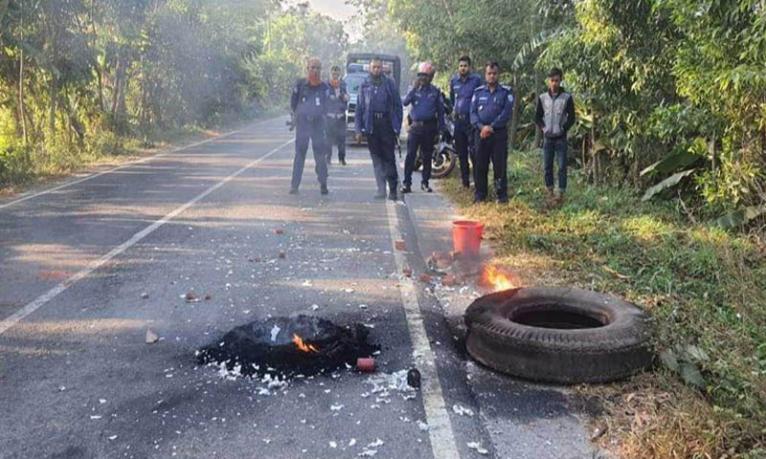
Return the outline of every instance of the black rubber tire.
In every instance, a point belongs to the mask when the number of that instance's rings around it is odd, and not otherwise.
[[[454,169],[457,162],[457,154],[455,150],[448,146],[442,151],[444,152],[434,151],[434,163],[437,159],[437,155],[448,155],[447,163],[445,167],[440,168],[436,168],[432,166],[432,177],[436,179],[444,178],[449,176]]]
[[[614,297],[574,288],[522,288],[495,293],[479,298],[470,305],[465,314],[468,331],[466,342],[468,353],[479,362],[489,367],[508,374],[530,380],[566,384],[607,382],[631,376],[650,365],[653,360],[650,319],[640,308]],[[511,320],[522,312],[527,313],[532,310],[539,311],[553,310],[569,312],[599,320],[606,325],[595,328],[566,329],[560,328],[546,328],[521,324]]]

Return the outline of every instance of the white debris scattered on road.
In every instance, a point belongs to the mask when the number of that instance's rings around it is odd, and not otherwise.
[[[275,342],[278,335],[281,330],[280,326],[274,325],[271,331],[271,341],[274,342]]]
[[[333,441],[329,441],[329,446],[332,448],[337,448],[337,442]]]
[[[422,431],[427,431],[431,428],[430,427],[426,422],[419,420],[417,422],[418,428]]]
[[[145,340],[146,344],[153,344],[159,341],[159,335],[152,330],[151,329],[147,329]]]
[[[354,293],[355,290],[351,288],[347,288],[343,290],[345,291],[343,292],[348,293]]]
[[[301,285],[301,286],[306,287],[312,287],[313,285],[313,283],[309,280],[305,280]]]
[[[416,390],[408,385],[407,380],[407,374],[408,370],[404,369],[391,374],[382,372],[373,375],[365,381],[373,386],[371,393],[376,395],[376,404],[381,402],[386,403],[390,403],[390,391],[395,391],[399,393],[405,401],[416,398]]]
[[[351,438],[348,443],[348,447],[353,447],[357,442],[355,438]]]
[[[377,450],[371,449],[365,449],[364,451],[358,454],[358,457],[373,457],[377,454]]]
[[[315,311],[319,309],[319,305],[315,304],[312,304],[311,308],[314,312]]]
[[[359,307],[361,309],[367,309],[368,307],[368,305],[364,304],[360,304]]]
[[[117,435],[113,435],[108,437],[109,440],[112,441],[118,438],[118,436]]]
[[[377,448],[383,445],[385,443],[379,438],[377,438],[376,441],[371,443],[367,445],[367,448]]]
[[[471,409],[458,404],[454,404],[452,408],[452,411],[456,414],[463,416],[467,416],[470,417],[474,416],[474,412]]]
[[[483,448],[479,442],[467,442],[467,447],[474,450],[478,453],[482,455],[486,455],[490,453],[487,449]]]
[[[100,400],[99,398],[99,403],[102,404],[108,403],[107,402],[107,400],[102,398]]]
[[[340,404],[336,405],[334,405],[330,406],[330,410],[333,411],[339,411],[344,408],[344,405]]]
[[[91,415],[90,418],[92,420],[99,420],[103,417],[100,415]]]

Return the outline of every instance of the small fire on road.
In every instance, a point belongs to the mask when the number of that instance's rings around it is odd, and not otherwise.
[[[296,346],[300,350],[304,352],[310,353],[311,352],[316,353],[320,351],[316,346],[309,344],[305,343],[303,339],[297,334],[293,334],[293,338],[292,341]]]
[[[517,288],[521,286],[517,275],[508,269],[495,264],[487,264],[482,271],[480,281],[480,285],[491,288],[493,292],[507,290]]]

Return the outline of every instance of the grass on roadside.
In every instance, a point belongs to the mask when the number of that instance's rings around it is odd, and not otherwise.
[[[730,233],[705,223],[692,224],[669,202],[642,202],[633,190],[611,187],[598,187],[584,184],[577,171],[570,171],[570,184],[565,203],[559,209],[545,210],[540,156],[535,152],[513,153],[509,161],[509,184],[514,196],[509,205],[485,204],[471,206],[471,197],[463,191],[454,177],[446,182],[444,187],[466,217],[482,220],[500,262],[517,270],[525,285],[572,285],[621,296],[645,308],[656,322],[656,343],[662,362],[657,369],[622,383],[582,388],[583,393],[599,397],[606,409],[607,433],[600,439],[603,445],[625,457],[685,458],[690,457],[766,457],[766,246],[755,236]]]

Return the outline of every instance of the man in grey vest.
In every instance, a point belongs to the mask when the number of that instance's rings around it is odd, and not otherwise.
[[[544,177],[548,204],[560,205],[563,201],[567,185],[567,132],[573,125],[575,121],[575,115],[574,100],[571,94],[565,91],[561,86],[563,74],[559,68],[552,68],[548,75],[548,91],[539,95],[537,102],[535,121],[537,126],[542,130],[544,138],[543,147],[544,169]],[[554,195],[554,179],[553,172],[554,158],[558,159],[558,192]]]

